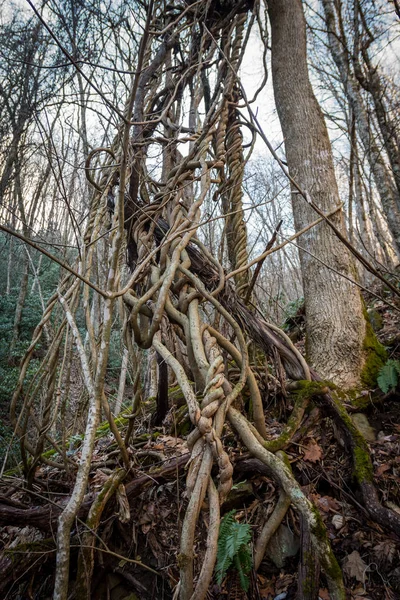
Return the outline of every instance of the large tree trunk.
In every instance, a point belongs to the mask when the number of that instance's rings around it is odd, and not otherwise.
[[[268,4],[272,35],[272,70],[275,99],[285,141],[286,155],[290,173],[318,206],[326,212],[339,205],[340,201],[334,170],[331,147],[323,115],[312,89],[307,68],[305,20],[300,0],[269,0]],[[345,276],[351,276],[353,271],[352,264],[348,253],[326,224],[322,223],[300,237],[300,246],[305,249],[300,254],[306,309],[307,352],[309,361],[322,377],[330,379],[345,388],[358,385],[364,361],[363,342],[365,335],[365,326],[360,295],[355,286],[323,265],[315,257]],[[315,214],[309,205],[292,189],[292,202],[296,232],[315,219]],[[340,210],[332,219],[336,226],[345,231],[343,215]]]

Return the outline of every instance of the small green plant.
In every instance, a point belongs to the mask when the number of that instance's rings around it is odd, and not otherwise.
[[[384,366],[380,369],[378,377],[377,382],[381,390],[386,394],[390,391],[395,389],[398,383],[400,374],[400,360],[388,360]]]
[[[233,510],[224,516],[221,522],[218,541],[217,562],[216,568],[217,584],[221,584],[229,568],[233,565],[238,573],[242,589],[247,592],[249,585],[249,579],[248,575],[252,566],[252,558],[249,544],[251,537],[250,525],[246,524],[242,524],[237,522],[234,517],[235,511]]]
[[[286,331],[290,331],[297,323],[302,321],[304,316],[304,312],[302,312],[304,308],[304,297],[299,298],[290,302],[286,305],[284,309],[285,315],[285,319],[283,323],[282,328]]]

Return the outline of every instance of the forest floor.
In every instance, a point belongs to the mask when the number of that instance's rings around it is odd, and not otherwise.
[[[179,539],[186,507],[185,480],[189,452],[184,437],[186,415],[179,391],[171,394],[172,407],[161,428],[153,428],[150,423],[155,400],[145,401],[140,419],[136,420],[129,450],[132,462],[131,472],[105,510],[98,532],[104,550],[96,552],[92,598],[118,600],[170,599],[179,578]],[[295,476],[304,491],[320,510],[335,554],[343,571],[348,598],[354,600],[394,600],[400,597],[400,539],[370,519],[353,481],[351,462],[346,447],[338,445],[338,434],[331,420],[318,414],[318,409],[314,407],[309,416],[307,434],[293,439],[286,451]],[[56,507],[70,493],[73,477],[64,470],[42,464],[37,470],[32,491],[26,490],[22,482],[22,474],[17,468],[0,481],[0,568],[0,596],[5,599],[50,599],[54,578]],[[357,399],[370,400],[362,410],[348,402],[347,408],[367,438],[373,463],[375,482],[382,504],[400,513],[400,394],[395,391],[385,395],[378,389],[361,391]],[[213,584],[207,598],[274,600],[296,599],[300,529],[297,514],[291,507],[269,545],[257,574],[252,572],[249,593],[242,592],[236,571],[231,570],[221,585]],[[251,525],[254,540],[273,509],[280,492],[259,461],[253,460],[227,427],[223,440],[234,468],[234,486],[222,510],[223,514],[235,508],[237,520]],[[92,463],[90,488],[79,516],[84,522],[91,502],[118,464],[116,446],[107,426],[101,426]],[[380,340],[388,349],[390,359],[400,359],[400,314],[370,295],[365,298],[372,322]],[[292,409],[290,394],[286,398],[271,384],[265,406],[268,432],[272,440],[279,434]],[[195,551],[195,572],[199,572],[206,544],[208,522],[206,510],[199,520]],[[72,533],[71,577],[75,578],[81,530],[77,527]],[[80,439],[70,444],[70,457],[79,458]],[[322,574],[319,598],[329,600],[329,594]],[[294,323],[300,332],[298,347],[302,346],[302,319],[300,313]],[[128,420],[120,419],[119,427],[127,428]]]

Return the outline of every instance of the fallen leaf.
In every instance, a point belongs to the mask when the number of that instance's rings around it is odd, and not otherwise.
[[[349,578],[353,577],[360,582],[364,582],[365,578],[365,573],[368,568],[366,564],[363,560],[360,555],[357,551],[354,551],[344,559],[343,564],[343,570]]]
[[[323,600],[330,600],[330,596],[328,590],[325,588],[320,588],[318,594],[320,599]]]
[[[310,439],[304,449],[304,460],[312,462],[316,462],[320,460],[322,456],[322,450],[318,444],[314,439]]]
[[[321,508],[324,512],[328,512],[330,511],[335,512],[339,511],[340,507],[340,504],[333,498],[329,496],[325,496],[318,498],[317,503],[320,509]]]
[[[380,476],[385,472],[391,469],[390,465],[384,464],[383,464],[379,466],[376,472],[376,476]]]
[[[385,540],[377,545],[373,550],[378,562],[382,567],[385,563],[390,565],[393,561],[395,555],[396,549],[396,545],[393,541],[389,540]]]
[[[119,508],[118,514],[119,516],[119,520],[123,523],[129,522],[131,517],[130,512],[129,502],[127,496],[125,486],[122,484],[120,484],[117,490],[116,495]]]
[[[268,596],[270,596],[274,597],[275,595],[275,588],[273,580],[268,579],[260,575],[258,575],[258,579],[259,583],[258,587],[262,598],[268,598]]]

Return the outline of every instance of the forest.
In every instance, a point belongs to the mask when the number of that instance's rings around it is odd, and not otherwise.
[[[400,2],[393,0],[0,0],[0,598],[11,600],[397,600],[400,593]]]

